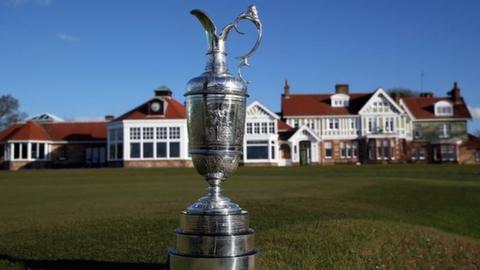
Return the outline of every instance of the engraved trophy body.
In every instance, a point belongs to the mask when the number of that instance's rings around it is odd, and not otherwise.
[[[204,28],[209,45],[205,72],[188,82],[186,94],[187,120],[190,152],[194,166],[208,183],[208,194],[190,206],[180,214],[180,227],[176,231],[176,247],[169,252],[170,270],[254,270],[256,251],[254,244],[254,232],[249,226],[247,213],[229,199],[221,195],[221,183],[236,170],[242,153],[245,121],[245,113],[248,83],[239,72],[243,66],[248,65],[248,59],[259,46],[262,34],[262,26],[255,6],[250,6],[246,12],[240,14],[235,20],[222,29],[221,33],[217,34],[216,27],[211,18],[200,10],[192,10],[191,14],[197,17]],[[227,63],[226,42],[229,32],[233,29],[240,33],[237,26],[242,19],[254,22],[258,32],[258,38],[253,48],[244,56],[240,57],[238,76],[234,76],[228,73]]]

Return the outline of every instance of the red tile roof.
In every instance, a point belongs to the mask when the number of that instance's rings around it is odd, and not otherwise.
[[[364,105],[372,95],[372,93],[352,93],[348,95],[350,96],[349,107],[332,107],[330,98],[332,94],[291,94],[282,96],[282,111],[283,117],[294,116],[319,115],[350,115],[357,114],[358,112]]]
[[[17,140],[40,140],[63,141],[91,141],[106,140],[107,135],[106,122],[71,122],[49,123],[39,123],[32,121],[27,121],[29,122],[15,124],[0,132],[0,141]]]
[[[53,141],[91,141],[106,140],[107,134],[106,122],[62,122],[60,123],[49,123],[41,124],[48,133]]]
[[[162,99],[155,97],[130,111],[120,116],[113,121],[131,120],[152,119],[186,119],[186,110],[184,105],[174,99],[170,97],[166,97]],[[148,105],[155,99],[160,101],[165,100],[167,104],[165,115],[160,116],[150,115],[148,113]]]
[[[22,125],[15,124],[11,128],[9,133],[9,128],[6,129],[5,136],[0,139],[4,140],[50,140],[48,133],[44,130],[42,126],[37,123],[32,121],[28,121]]]
[[[455,119],[461,118],[462,119],[468,118],[467,119],[471,118],[470,113],[465,103],[462,97],[459,102],[453,104],[453,108],[454,112],[453,116],[436,116],[434,110],[434,106],[436,102],[441,101],[451,101],[450,97],[408,97],[402,99],[409,112],[417,119],[446,119],[450,118]]]
[[[279,131],[285,131],[292,130],[293,128],[285,122],[279,119],[278,121],[277,119],[277,127]]]

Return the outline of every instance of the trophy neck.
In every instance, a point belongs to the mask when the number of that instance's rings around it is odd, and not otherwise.
[[[223,50],[216,49],[209,51],[207,54],[207,61],[206,65],[205,70],[208,73],[220,74],[224,74],[228,73],[227,57],[227,53]]]

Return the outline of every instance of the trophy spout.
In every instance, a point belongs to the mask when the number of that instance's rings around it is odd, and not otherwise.
[[[208,47],[208,52],[211,52],[218,49],[218,43],[219,39],[216,32],[216,27],[212,19],[204,12],[200,10],[196,9],[195,9],[190,12],[190,13],[196,17],[202,25],[205,31],[206,36],[209,48]]]

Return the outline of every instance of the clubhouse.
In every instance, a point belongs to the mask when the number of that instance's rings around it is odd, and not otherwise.
[[[437,97],[430,93],[423,93],[418,97],[392,97],[380,88],[370,92],[350,92],[348,84],[336,84],[334,92],[321,94],[292,94],[287,80],[281,98],[281,113],[275,113],[257,100],[247,106],[244,145],[243,165],[254,166],[281,166],[327,164],[406,163],[439,163],[480,164],[480,139],[467,133],[467,123],[472,117],[456,83],[446,96]],[[118,117],[106,116],[104,121],[88,122],[68,122],[54,115],[45,113],[15,124],[0,132],[0,166],[5,169],[14,170],[26,168],[114,167],[191,167],[192,163],[188,153],[188,143],[185,106],[172,97],[172,93],[167,87],[159,87],[152,98]]]

